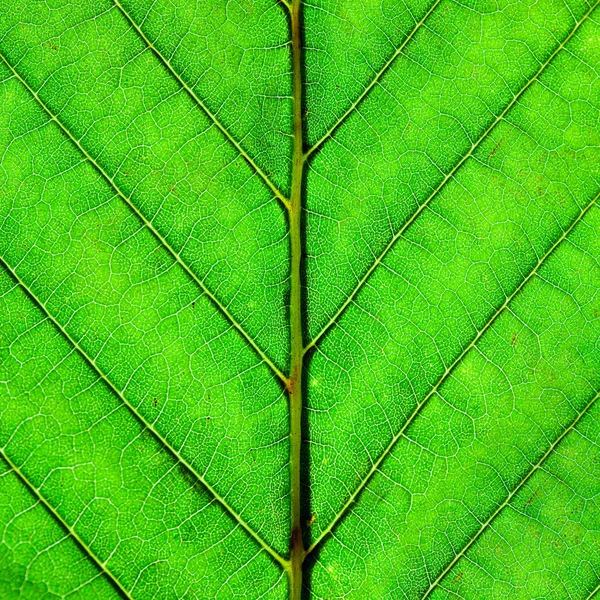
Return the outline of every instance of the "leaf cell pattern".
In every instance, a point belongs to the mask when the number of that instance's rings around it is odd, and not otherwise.
[[[0,598],[163,599],[195,598],[568,599],[600,598],[600,82],[600,8],[597,1],[561,0],[0,0]]]

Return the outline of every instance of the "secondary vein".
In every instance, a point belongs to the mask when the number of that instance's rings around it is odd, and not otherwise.
[[[418,217],[455,175],[464,163],[470,158],[481,143],[504,118],[508,112],[538,78],[556,56],[565,46],[600,2],[596,2],[588,11],[546,60],[534,75],[512,99],[503,110],[470,148],[467,152],[445,176],[439,184],[392,238],[382,252],[375,260],[340,307],[321,330],[305,348],[305,352],[316,345],[337,321],[354,299],[363,286],[398,240],[415,221]]]
[[[591,600],[593,599],[597,592],[600,592],[600,583],[598,583],[598,584],[590,593],[586,598],[585,600]]]
[[[245,160],[269,188],[278,200],[280,200],[285,207],[289,209],[290,202],[252,158],[243,148],[219,120],[216,116],[197,95],[194,91],[183,79],[172,66],[168,60],[149,39],[140,27],[123,7],[118,0],[113,0],[115,7],[119,10],[146,45],[166,68],[171,75],[201,109],[225,137],[236,149]]]
[[[92,561],[107,577],[114,586],[129,600],[133,600],[133,597],[130,593],[108,567],[106,561],[102,561],[92,550],[77,533],[63,518],[58,512],[41,493],[39,489],[28,479],[17,465],[12,461],[3,448],[0,448],[0,454],[4,460],[19,479],[47,510],[52,516],[68,533],[77,543],[82,550],[87,554]]]
[[[597,392],[591,400],[550,446],[538,461],[512,490],[503,501],[462,549],[455,556],[430,585],[420,600],[425,600],[446,575],[475,542],[487,529],[499,514],[510,502],[542,465],[565,437],[571,432],[600,396],[600,392]]]
[[[199,481],[208,492],[223,508],[233,521],[240,525],[252,539],[285,569],[288,569],[289,563],[270,546],[259,535],[206,480],[167,440],[126,398],[121,390],[117,388],[96,363],[94,359],[86,353],[80,345],[50,312],[43,302],[24,282],[7,262],[0,256],[0,264],[21,288],[25,291],[27,295],[79,354],[111,391],[127,408],[130,412],[160,443],[171,455],[173,459],[185,468],[193,477]]]
[[[316,151],[328,140],[339,127],[357,108],[377,84],[381,78],[388,70],[427,19],[441,2],[441,0],[435,0],[431,6],[421,19],[412,30],[384,65],[377,73],[372,81],[333,126],[324,134],[322,138],[313,145],[306,153],[306,158],[310,157]]]
[[[386,457],[390,454],[398,441],[426,404],[437,392],[440,387],[484,334],[493,324],[510,303],[524,288],[529,281],[533,278],[540,268],[568,236],[585,215],[597,202],[600,198],[600,191],[580,212],[567,228],[541,258],[529,273],[506,299],[503,303],[446,370],[424,398],[417,406],[375,462],[341,509],[330,523],[322,532],[313,544],[309,547],[307,554],[312,552],[333,530],[345,515],[350,507],[356,500],[358,496],[365,488]]]
[[[80,142],[58,118],[9,62],[1,52],[0,58],[11,71],[16,79],[25,87],[51,119],[66,135],[116,193],[137,216],[159,242],[182,268],[187,275],[199,286],[217,309],[231,324],[279,379],[285,384],[289,382],[287,378],[255,341],[206,285],[183,260],[175,250],[136,206],[128,196],[121,190],[110,176],[102,167],[87,151]]]

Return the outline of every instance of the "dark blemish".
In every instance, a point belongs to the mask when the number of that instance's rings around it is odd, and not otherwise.
[[[293,392],[293,384],[291,379],[287,379],[285,383],[286,388],[289,394],[291,395]]]
[[[153,403],[154,407],[157,407],[157,399],[155,396],[153,399]]]
[[[462,579],[465,573],[461,572],[454,578],[453,582],[456,583],[460,582]]]
[[[489,153],[487,158],[491,158],[498,150],[500,148],[504,141],[504,138],[497,143],[490,153]]]
[[[194,310],[195,306],[195,301],[194,301],[191,303],[191,306]]]
[[[512,335],[511,342],[511,346],[513,346],[514,347],[517,341],[519,334],[520,333],[516,332]]]
[[[597,318],[600,316],[600,314],[598,310],[598,309],[595,308],[593,311],[594,317]]]
[[[527,501],[524,506],[524,508],[527,508],[539,494],[540,493],[540,489],[538,488],[531,496]]]

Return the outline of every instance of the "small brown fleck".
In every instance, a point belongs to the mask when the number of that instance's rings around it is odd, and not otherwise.
[[[511,340],[511,346],[513,346],[514,347],[518,339],[519,334],[520,333],[516,332],[512,335]]]
[[[296,382],[298,379],[298,366],[296,365],[292,374],[290,378],[286,380],[286,388],[290,395],[293,394],[294,387]]]
[[[526,502],[524,505],[524,508],[527,508],[539,494],[540,493],[540,489],[538,488],[530,497]]]
[[[504,140],[502,139],[497,143],[490,153],[489,153],[487,158],[491,158],[498,150],[501,146],[503,144]]]
[[[461,581],[465,573],[461,572],[454,578],[454,583],[457,583]]]
[[[292,379],[287,379],[286,382],[286,388],[289,394],[291,395],[293,392],[293,383]]]
[[[153,399],[153,403],[154,407],[157,407],[157,399],[155,396]]]

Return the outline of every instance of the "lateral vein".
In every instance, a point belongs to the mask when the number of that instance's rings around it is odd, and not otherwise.
[[[97,375],[127,408],[134,417],[150,432],[171,455],[175,461],[182,465],[192,476],[198,480],[215,500],[219,503],[235,522],[241,526],[252,539],[285,569],[288,570],[288,561],[284,558],[262,539],[258,534],[206,480],[158,431],[151,422],[146,419],[125,397],[121,390],[117,388],[96,363],[50,312],[44,304],[23,281],[3,257],[0,257],[0,263],[30,298],[41,310],[48,319],[75,349],[84,360],[94,371]]]
[[[493,324],[510,303],[524,288],[529,281],[533,278],[540,268],[567,237],[577,224],[582,220],[585,215],[597,202],[600,197],[600,191],[580,212],[565,231],[559,237],[528,274],[515,289],[510,296],[506,297],[503,303],[446,370],[419,404],[415,408],[396,435],[392,439],[347,501],[331,522],[308,549],[307,554],[313,551],[333,530],[346,514],[349,508],[356,500],[358,496],[365,488],[372,477],[379,468],[384,460],[391,452],[406,430],[419,414],[425,405],[437,392],[440,387],[484,334]]]
[[[388,70],[407,45],[413,38],[417,32],[434,10],[440,4],[441,0],[435,0],[433,4],[400,45],[384,65],[377,73],[374,78],[347,110],[329,130],[324,134],[322,138],[318,141],[306,152],[305,157],[308,158],[326,142],[338,128],[355,110],[359,106],[369,93],[377,84],[381,78]]]
[[[593,599],[597,592],[600,592],[600,583],[598,583],[598,584],[590,593],[586,598],[586,600],[591,600]]]
[[[481,143],[504,118],[509,111],[541,74],[555,57],[565,46],[592,12],[598,4],[599,0],[595,3],[575,26],[568,35],[557,47],[523,88],[519,91],[467,152],[445,176],[440,183],[393,237],[381,253],[375,260],[337,311],[309,344],[305,347],[305,352],[317,344],[324,335],[337,321],[356,296],[366,282],[398,240],[414,222],[417,218],[455,175],[464,163],[470,158]]]
[[[129,592],[107,566],[107,561],[102,561],[83,540],[76,532],[62,517],[57,511],[41,493],[39,489],[27,478],[21,470],[7,455],[4,448],[0,448],[0,454],[4,460],[22,483],[38,500],[52,516],[68,533],[77,543],[81,549],[85,552],[92,561],[107,577],[116,588],[129,600],[133,600],[133,596]]]
[[[171,75],[187,93],[192,100],[201,108],[206,115],[234,147],[269,188],[278,200],[289,210],[290,206],[290,202],[252,158],[241,146],[212,112],[175,70],[171,65],[169,61],[148,38],[140,27],[123,7],[118,0],[113,0],[115,7],[119,10],[146,45],[167,69]]]
[[[227,319],[271,370],[283,383],[287,385],[288,379],[259,346],[214,294],[208,289],[203,280],[198,277],[153,225],[134,204],[130,198],[125,195],[110,176],[102,167],[87,151],[75,137],[50,109],[38,95],[12,66],[1,52],[0,58],[12,72],[14,76],[29,92],[47,114],[58,126],[117,194],[123,200],[174,259],[202,290],[221,314]]]
[[[511,501],[541,466],[561,442],[574,428],[581,419],[588,411],[600,396],[600,392],[598,392],[583,409],[550,446],[538,461],[533,466],[503,501],[462,549],[456,555],[430,585],[430,586],[420,600],[425,600],[445,576],[476,541],[487,529],[499,514]]]

